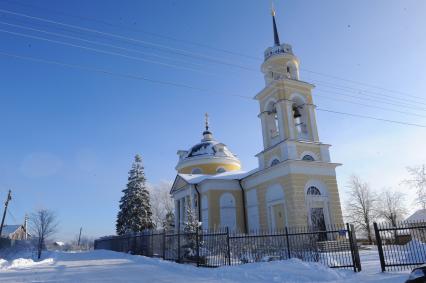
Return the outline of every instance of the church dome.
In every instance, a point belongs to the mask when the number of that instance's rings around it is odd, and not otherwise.
[[[241,164],[237,156],[228,149],[226,145],[214,139],[212,134],[208,128],[208,123],[206,120],[206,129],[203,133],[203,138],[200,143],[198,143],[193,146],[187,151],[183,150],[178,151],[179,159],[176,169],[179,173],[190,174],[211,174],[222,173],[228,171],[241,170]]]

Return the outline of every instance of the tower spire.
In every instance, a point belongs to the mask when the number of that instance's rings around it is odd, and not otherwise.
[[[275,8],[272,1],[272,4],[271,11],[273,23],[274,41],[274,46],[280,46],[280,41],[278,33],[278,29],[277,29],[275,17],[276,13]]]

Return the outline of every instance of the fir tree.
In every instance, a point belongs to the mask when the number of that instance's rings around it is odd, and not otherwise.
[[[136,155],[130,171],[129,172],[128,182],[126,188],[122,191],[124,194],[120,201],[119,210],[116,223],[116,231],[119,236],[127,233],[140,232],[147,229],[153,229],[154,227],[152,219],[152,212],[150,204],[150,197],[149,192],[146,187],[146,180],[144,174],[144,169],[142,163],[142,159],[140,155]]]

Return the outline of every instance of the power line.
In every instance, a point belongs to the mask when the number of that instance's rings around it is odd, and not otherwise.
[[[381,107],[374,105],[365,104],[352,101],[334,97],[332,97],[325,95],[316,93],[315,96],[319,96],[319,97],[331,100],[344,102],[346,103],[363,106],[365,107],[378,109],[386,111],[394,112],[402,114],[420,117],[426,118],[426,115],[423,115],[415,113],[403,111],[396,110],[394,109]]]
[[[3,2],[7,2],[24,6],[35,8],[42,10],[51,11],[56,14],[62,14],[69,17],[100,23],[104,25],[107,25],[112,27],[121,28],[151,35],[156,37],[193,45],[202,47],[213,50],[258,61],[263,60],[263,58],[229,50],[208,45],[203,43],[180,39],[144,30],[130,26],[118,24],[114,24],[110,22],[106,21],[63,12],[55,9],[33,5],[34,4],[23,3],[19,1],[15,1],[3,0]],[[306,72],[347,82],[355,84],[363,85],[369,87],[383,90],[389,92],[406,95],[416,98],[425,99],[424,97],[414,96],[409,94],[405,92],[398,91],[368,83],[356,80],[348,79],[337,76],[315,71],[305,68],[300,68],[300,70]]]
[[[183,53],[174,53],[185,56],[193,56],[210,61],[216,63],[239,68],[244,70],[253,71],[258,71],[249,67],[248,67],[227,62],[227,61],[218,60],[210,56],[205,56],[205,55],[192,52],[181,49],[150,42],[148,41],[135,39],[111,33],[69,24],[37,17],[32,16],[25,14],[2,9],[0,9],[0,12],[7,13],[19,16],[46,22],[76,29],[108,36],[121,39],[162,48],[173,51],[185,52]],[[356,82],[338,77],[317,72],[305,69],[300,69],[302,70],[313,73],[335,78],[336,79],[345,80],[349,82]],[[360,90],[363,92],[376,93],[369,90],[365,90]],[[351,88],[354,90],[361,91],[358,89]],[[281,72],[275,72],[282,74],[286,75]],[[345,86],[346,88],[351,89],[350,87]],[[395,93],[403,93],[399,92],[393,91]],[[363,84],[366,85],[373,86],[369,84]],[[425,99],[418,97],[416,96],[416,98]],[[390,98],[389,95],[385,97]],[[422,103],[417,101],[416,101],[416,103]],[[397,97],[392,99],[398,99]],[[407,99],[404,100],[407,101]]]
[[[407,93],[382,87],[367,83],[355,80],[347,79],[338,76],[327,74],[322,73],[314,71],[304,68],[300,68],[300,70],[306,72],[311,73],[322,76],[327,77],[333,78],[339,80],[348,82],[356,84],[362,85],[373,88],[380,89],[385,91],[394,93],[399,94],[406,95],[411,97],[420,99],[424,100],[426,98],[412,95]]]
[[[360,97],[356,95],[346,94],[338,92],[326,90],[320,90],[322,89],[318,90],[321,93],[330,93],[337,94],[341,96],[344,96],[353,98],[364,101],[370,101],[382,104],[397,106],[401,108],[411,109],[416,109],[420,111],[426,111],[426,108],[423,108],[415,106],[408,105],[401,103],[396,103],[388,101],[383,101],[383,99],[374,98],[370,97]]]
[[[203,67],[203,65],[191,62],[180,60],[178,58],[174,58],[160,55],[153,53],[151,53],[143,52],[137,49],[127,48],[111,44],[101,42],[97,41],[89,40],[78,37],[61,34],[59,33],[51,32],[44,30],[37,29],[20,25],[10,23],[6,22],[0,21],[0,24],[27,30],[34,31],[50,35],[76,40],[86,42],[92,44],[118,49],[130,52],[134,52],[149,56],[157,57],[162,59],[173,60],[182,62],[195,65],[201,67]]]
[[[232,96],[240,98],[252,100],[252,98],[247,96],[233,94],[229,94],[225,95],[216,93],[211,93],[210,90],[172,82],[150,79],[142,76],[138,76],[107,71],[107,70],[100,69],[77,65],[70,64],[54,61],[31,57],[12,54],[0,51],[0,55],[14,58],[49,64],[56,65],[89,71],[92,71],[105,74],[133,79],[147,81],[153,83],[173,86],[183,88],[188,88],[193,90],[197,90],[211,95]],[[368,119],[385,122],[418,127],[426,128],[426,125],[422,125],[394,120],[390,120],[386,119],[363,115],[350,113],[336,111],[323,108],[317,108],[317,110],[325,112],[350,116]]]
[[[422,125],[418,124],[404,122],[393,120],[391,120],[380,118],[369,116],[357,114],[342,112],[331,110],[321,108],[317,108],[316,110],[326,112],[343,115],[357,117],[362,118],[369,119],[386,122],[390,123],[394,123],[404,125],[414,126],[419,127],[426,128],[426,125]]]
[[[98,30],[60,22],[24,14],[2,9],[0,9],[0,12],[6,13],[31,19],[53,24],[60,25],[65,27],[77,29],[82,31],[89,32],[122,40],[138,43],[144,45],[149,45],[155,47],[165,49],[174,52],[181,52],[176,54],[187,56],[191,56],[199,58],[208,60],[214,62],[231,66],[237,66],[243,69],[247,69],[246,67],[234,64],[230,64],[229,62],[218,60],[216,58],[202,54],[197,53],[188,51],[185,50],[164,45],[134,38],[120,35],[108,32],[100,31]]]
[[[24,37],[40,40],[44,41],[73,47],[87,50],[108,55],[112,55],[121,57],[145,62],[174,68],[186,70],[202,73],[207,73],[201,70],[190,68],[185,67],[177,65],[165,63],[161,62],[128,55],[116,52],[111,51],[107,51],[95,48],[85,46],[66,42],[37,36],[16,32],[0,29],[0,32],[6,33],[19,36]]]
[[[126,25],[116,24],[106,21],[87,17],[84,17],[80,15],[76,15],[53,9],[24,3],[18,1],[14,1],[2,0],[3,2],[7,2],[29,7],[41,9],[48,11],[51,11],[56,14],[62,14],[69,17],[100,23],[104,25],[110,26],[112,27],[121,28],[151,35],[152,36],[169,40],[183,43],[201,47],[220,52],[249,59],[258,61],[263,59],[262,58],[229,50],[208,45],[204,43],[180,39],[173,37],[160,34],[144,30],[130,26]]]
[[[18,55],[0,51],[0,55],[2,56],[25,60],[59,66],[82,70],[95,72],[125,78],[137,80],[141,80],[146,81],[152,83],[166,85],[198,91],[207,93],[209,90],[185,84],[178,83],[167,81],[152,79],[144,76],[113,72],[104,69],[89,67],[81,65],[71,64],[61,62],[52,60],[49,60],[27,56]],[[238,97],[252,100],[252,98],[245,96],[232,94],[228,95],[222,94],[216,94],[214,95],[229,96],[234,96]]]
[[[426,105],[426,103],[417,101],[415,100],[405,98],[391,97],[383,93],[380,93],[367,90],[363,89],[359,89],[347,86],[345,86],[329,82],[320,81],[314,80],[312,81],[316,84],[324,85],[324,86],[336,89],[343,90],[350,92],[352,92],[366,95],[367,92],[371,96],[383,98],[399,101],[401,101],[405,103],[410,103],[421,104]]]
[[[139,52],[140,53],[145,54],[144,52],[140,52],[139,50],[124,48],[114,45],[101,43],[96,41],[89,40],[83,39],[77,37],[64,35],[52,32],[31,28],[26,27],[19,25],[12,24],[0,21],[0,24],[4,24],[10,26],[31,30],[44,33],[72,39],[79,40],[90,43],[129,51]],[[318,82],[321,83],[325,83],[327,88],[328,87],[341,90],[345,90],[345,86],[337,85],[337,86],[327,82]],[[111,55],[120,56],[124,56],[129,59],[134,59],[138,60],[137,57],[129,56],[120,54],[115,52],[112,55],[109,51],[107,54]],[[2,32],[12,33],[16,35],[27,37],[34,38],[33,36],[18,33],[14,33],[9,31],[4,31]],[[36,39],[41,40],[53,42],[51,41],[53,40],[39,37],[36,37]],[[69,43],[54,40],[54,43],[69,45]],[[87,49],[88,48],[78,45],[73,44],[70,46],[74,47]],[[98,52],[105,53],[105,51],[97,49],[95,50],[91,48],[89,50]],[[149,60],[149,63],[160,64],[164,64],[161,62]],[[414,108],[409,105],[403,100],[406,108]],[[368,96],[367,100],[378,101],[373,99],[372,99]],[[385,102],[386,104],[395,105],[394,103]],[[153,55],[159,57],[164,59],[164,56]],[[367,96],[366,94],[360,93],[356,94],[361,95]],[[353,95],[345,95],[347,96],[358,98]],[[403,107],[398,100],[398,106]],[[422,110],[426,110],[426,109],[422,108],[414,107]],[[177,67],[176,65],[168,65],[172,66]],[[397,98],[393,98],[393,100],[397,100]],[[192,69],[190,70],[199,71]],[[167,57],[166,57],[168,59],[172,59]],[[387,99],[392,99],[391,97]],[[353,88],[350,90],[354,90]],[[339,94],[344,95],[346,94]],[[140,59],[145,60],[146,59]]]

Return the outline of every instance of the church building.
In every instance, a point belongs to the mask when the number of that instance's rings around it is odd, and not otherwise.
[[[259,104],[259,116],[262,128],[263,150],[256,155],[258,159],[258,168],[250,171],[244,171],[238,158],[226,145],[216,140],[210,130],[207,117],[205,130],[201,142],[186,150],[178,151],[179,160],[176,168],[177,174],[171,190],[175,203],[175,227],[180,230],[184,227],[189,207],[202,224],[202,229],[213,229],[226,227],[234,231],[247,232],[260,229],[282,229],[287,226],[310,226],[321,229],[333,224],[343,224],[341,207],[335,169],[341,164],[330,162],[329,145],[320,142],[318,133],[312,93],[314,85],[303,81],[299,78],[300,61],[293,53],[292,45],[280,43],[274,11],[272,14],[274,45],[264,51],[264,61],[261,68],[265,81],[265,86],[255,97]]]

